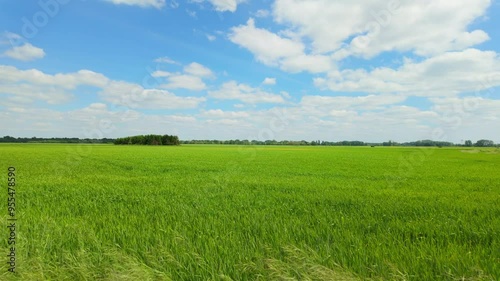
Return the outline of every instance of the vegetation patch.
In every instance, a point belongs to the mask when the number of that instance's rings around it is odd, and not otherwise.
[[[180,143],[178,136],[170,135],[154,135],[143,135],[131,136],[123,138],[118,138],[114,140],[114,144],[119,145],[179,145]]]
[[[179,147],[126,146],[93,144],[40,144],[0,144],[0,167],[16,166],[16,201],[18,224],[16,247],[18,280],[378,280],[500,280],[500,158],[498,154],[460,152],[461,148],[425,148],[389,148],[307,146],[297,150],[277,150],[274,146],[258,147],[186,145]],[[8,280],[7,263],[0,264],[0,280]],[[3,250],[8,249],[7,239],[0,239]],[[0,201],[7,202],[7,192],[0,193]],[[2,173],[0,181],[7,182],[6,173]],[[8,214],[4,212],[0,215],[5,223]]]

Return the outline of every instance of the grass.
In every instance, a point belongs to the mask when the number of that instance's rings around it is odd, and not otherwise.
[[[191,146],[171,147],[119,146],[102,145],[10,144],[0,146],[1,181],[6,187],[7,167],[15,166],[17,170],[18,272],[15,278],[7,272],[7,263],[0,262],[0,279],[36,280],[420,280],[500,280],[500,156],[495,149],[468,150],[451,148],[436,149],[402,148]],[[7,211],[5,206],[0,216],[6,225]],[[0,193],[1,203],[6,201],[7,191]],[[7,241],[2,238],[0,242],[7,253]]]

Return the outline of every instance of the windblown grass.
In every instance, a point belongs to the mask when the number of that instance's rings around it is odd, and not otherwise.
[[[0,166],[5,172],[8,166],[17,167],[18,236],[17,255],[19,280],[500,280],[500,156],[493,153],[464,153],[459,149],[292,147],[184,146],[178,147],[154,147],[91,145],[0,145]],[[5,262],[0,262],[0,280],[11,278]],[[6,224],[7,212],[5,205],[0,217]],[[6,203],[7,192],[2,192],[0,199]],[[1,182],[6,183],[6,172],[0,175]],[[2,239],[3,249],[7,249],[6,239]]]

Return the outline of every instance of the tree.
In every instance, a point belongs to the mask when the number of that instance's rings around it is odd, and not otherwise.
[[[465,146],[468,147],[472,147],[473,145],[472,141],[470,140],[466,140],[465,142]]]
[[[384,141],[383,146],[396,146],[397,144],[397,143],[392,141],[391,139],[389,142],[385,142]]]
[[[114,144],[119,145],[175,145],[179,145],[180,143],[178,136],[168,135],[155,135],[151,134],[149,135],[145,135],[131,136],[123,138],[117,138],[114,142]]]
[[[476,142],[474,146],[479,147],[494,147],[495,145],[496,144],[492,141],[490,140],[486,140],[482,139],[484,140],[480,140]]]

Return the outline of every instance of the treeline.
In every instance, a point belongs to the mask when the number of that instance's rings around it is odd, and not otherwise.
[[[303,141],[283,141],[269,140],[263,141],[251,140],[253,141],[245,140],[241,140],[238,139],[234,140],[187,140],[181,141],[181,144],[208,144],[231,145],[310,145],[310,143],[306,141],[302,140]]]
[[[241,140],[238,139],[234,140],[189,140],[181,141],[181,144],[207,144],[230,145],[280,145],[303,146],[405,146],[428,147],[448,147],[457,146],[461,147],[465,146],[472,147],[495,147],[500,145],[496,145],[492,140],[481,140],[475,143],[468,141],[464,144],[455,144],[451,142],[436,141],[430,140],[422,140],[411,142],[397,143],[399,142],[390,141],[379,143],[369,143],[361,141],[345,141],[333,142],[316,140],[318,141],[307,141],[303,140],[299,141],[292,141],[286,140],[282,141],[270,140],[263,141],[253,140]]]
[[[172,135],[156,135],[150,134],[152,135],[142,135],[132,136],[121,138],[115,139],[114,144],[119,145],[180,145],[180,142],[178,136]]]
[[[400,144],[400,146],[408,146],[427,147],[444,147],[459,146],[457,143],[457,145],[451,142],[436,141],[428,140],[421,140],[413,142],[408,142]]]
[[[101,144],[112,143],[122,145],[132,144],[139,145],[169,145],[192,144],[207,144],[230,145],[277,145],[300,146],[405,146],[428,147],[449,147],[453,146],[464,147],[500,147],[500,144],[496,144],[491,140],[482,139],[475,142],[468,140],[463,144],[455,144],[451,142],[436,141],[430,140],[422,140],[411,142],[397,143],[399,142],[390,141],[379,143],[371,143],[360,141],[343,141],[335,142],[316,140],[318,141],[304,141],[306,140],[297,141],[283,140],[285,141],[268,140],[264,141],[252,140],[188,140],[180,141],[178,137],[173,135],[139,135],[115,139],[109,138],[96,139],[64,138],[37,138],[39,137],[26,138],[6,136],[0,138],[0,143],[103,143]]]
[[[62,138],[37,138],[39,137],[23,138],[19,137],[17,138],[10,136],[5,136],[0,138],[0,143],[104,143],[113,143],[114,139],[109,138],[95,139],[91,139],[87,138],[83,139],[77,138],[66,138],[68,137]]]
[[[360,141],[342,141],[338,142],[320,141],[321,140],[313,141],[307,141],[303,140],[299,141],[283,140],[284,141],[268,140],[264,141],[252,140],[241,140],[237,139],[235,140],[191,140],[181,141],[182,144],[210,144],[233,145],[279,145],[302,146],[356,146],[379,145],[383,145],[382,143],[378,144],[367,143]]]
[[[286,140],[282,141],[270,140],[263,141],[253,140],[241,140],[238,139],[234,140],[197,140],[181,141],[182,144],[209,144],[232,145],[277,145],[300,146],[314,146],[318,145],[331,146],[365,146],[369,144],[359,141],[347,141],[337,142],[317,141],[313,141],[309,142],[304,140],[298,141],[294,141]]]
[[[471,140],[469,140],[465,141],[465,145],[463,146],[470,147],[489,147],[500,146],[500,144],[495,145],[494,141],[482,139],[473,144]]]

